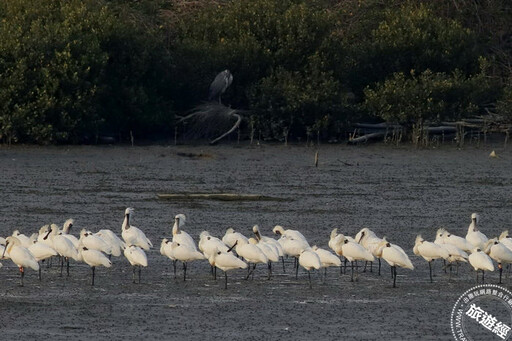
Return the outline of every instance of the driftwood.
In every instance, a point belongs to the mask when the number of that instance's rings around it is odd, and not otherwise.
[[[385,133],[383,132],[378,132],[376,133],[372,133],[368,134],[355,138],[352,139],[348,141],[348,144],[352,144],[350,145],[364,143],[368,142],[372,140],[383,139],[385,135]]]
[[[289,201],[290,199],[279,198],[255,194],[244,194],[222,193],[176,193],[164,194],[160,193],[156,195],[159,199],[174,200],[208,200],[231,201]]]
[[[183,124],[190,122],[186,136],[193,139],[206,138],[210,139],[209,144],[215,144],[239,128],[242,121],[242,117],[240,114],[242,111],[230,108],[215,102],[207,102],[195,107],[189,115],[180,118],[177,122],[179,124]],[[233,124],[233,117],[237,120]],[[212,139],[211,138],[212,136],[218,136]]]

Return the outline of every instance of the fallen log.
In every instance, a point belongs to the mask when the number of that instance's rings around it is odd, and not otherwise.
[[[158,193],[157,196],[158,199],[173,200],[207,200],[230,201],[289,201],[290,199],[266,196],[257,194],[244,194],[222,193]]]
[[[379,132],[375,133],[372,133],[368,134],[355,138],[349,140],[347,143],[352,145],[355,144],[365,143],[372,140],[383,139],[385,135],[385,133],[383,132]]]

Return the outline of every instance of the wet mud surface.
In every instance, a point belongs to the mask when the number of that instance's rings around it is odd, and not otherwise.
[[[481,213],[481,230],[491,237],[512,226],[512,152],[491,146],[458,150],[451,145],[434,150],[416,150],[410,147],[325,145],[319,149],[319,167],[314,167],[315,149],[301,146],[242,146],[192,147],[188,146],[112,147],[0,147],[0,236],[5,236],[17,227],[27,235],[52,221],[60,225],[68,218],[75,218],[75,236],[82,227],[95,231],[108,227],[120,235],[125,207],[135,207],[132,224],[144,230],[155,246],[148,254],[149,267],[142,271],[142,284],[132,284],[132,269],[124,257],[114,258],[112,269],[98,268],[95,287],[90,286],[90,267],[72,262],[70,278],[59,277],[59,268],[43,268],[43,279],[39,282],[36,271],[26,270],[25,287],[19,287],[18,269],[8,260],[4,260],[0,273],[0,333],[5,340],[122,340],[143,339],[147,340],[274,339],[286,340],[337,339],[370,340],[451,340],[450,314],[457,297],[475,284],[475,275],[468,265],[461,266],[458,276],[444,274],[439,263],[435,265],[434,284],[428,280],[428,263],[412,254],[415,236],[419,233],[433,241],[436,228],[444,225],[452,233],[465,236],[472,211]],[[351,283],[349,274],[340,275],[338,269],[330,268],[324,284],[315,273],[312,290],[308,288],[307,273],[300,271],[296,280],[289,258],[285,274],[279,265],[275,266],[273,279],[267,281],[265,268],[257,269],[254,280],[245,281],[245,270],[230,273],[228,289],[224,290],[222,273],[217,281],[212,280],[206,260],[189,264],[187,281],[183,283],[181,265],[174,280],[171,261],[159,254],[160,239],[171,236],[173,217],[180,212],[186,214],[188,219],[184,229],[197,239],[203,229],[221,237],[229,226],[249,236],[252,225],[259,224],[263,235],[270,235],[272,227],[277,224],[302,231],[311,243],[326,248],[332,227],[352,236],[365,226],[407,250],[416,270],[398,269],[397,289],[392,287],[389,265],[383,264],[381,277],[374,272],[359,273],[358,281]],[[226,192],[263,195],[287,199],[283,201],[169,201],[156,199],[156,193]],[[497,283],[497,273],[486,274],[486,282]],[[491,160],[487,155],[495,148],[501,158]],[[504,286],[511,290],[511,280],[506,279]],[[194,159],[190,153],[203,155]]]

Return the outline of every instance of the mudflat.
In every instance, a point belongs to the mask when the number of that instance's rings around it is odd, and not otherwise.
[[[91,271],[87,264],[71,262],[70,277],[61,277],[57,259],[50,268],[43,264],[41,282],[34,271],[26,269],[25,287],[19,287],[19,269],[9,260],[2,260],[0,271],[0,333],[5,340],[174,340],[247,339],[312,340],[346,339],[353,340],[451,340],[450,313],[457,298],[476,283],[475,273],[466,263],[460,267],[458,275],[445,273],[440,262],[436,260],[434,283],[430,283],[428,264],[412,252],[416,234],[433,242],[437,228],[446,227],[451,233],[465,237],[472,212],[481,214],[480,230],[491,238],[512,226],[512,152],[490,146],[477,148],[469,146],[461,150],[449,145],[436,149],[419,149],[381,145],[350,147],[342,145],[320,145],[318,167],[314,166],[315,147],[273,145],[251,146],[226,145],[222,146],[155,146],[133,147],[113,146],[34,147],[20,146],[0,148],[0,236],[5,237],[17,228],[28,235],[48,223],[61,224],[70,217],[76,221],[71,233],[77,236],[83,227],[94,232],[107,227],[120,236],[125,207],[133,207],[135,211],[131,223],[144,231],[155,246],[147,253],[149,266],[142,270],[142,284],[132,284],[132,268],[124,257],[114,258],[111,269],[96,268],[96,286],[90,287]],[[299,230],[314,244],[326,249],[331,229],[337,227],[341,233],[354,236],[363,226],[403,247],[416,267],[413,271],[398,268],[397,288],[393,288],[389,266],[383,263],[380,277],[375,263],[372,271],[359,269],[356,282],[350,282],[350,270],[343,274],[336,268],[329,268],[324,282],[317,274],[313,275],[313,288],[309,289],[307,273],[300,269],[297,280],[293,271],[293,259],[287,258],[285,273],[281,264],[275,264],[272,279],[268,281],[265,267],[257,268],[253,279],[245,280],[246,270],[229,272],[228,289],[224,290],[224,278],[220,270],[217,282],[212,279],[207,261],[189,263],[185,283],[180,263],[175,280],[171,261],[159,253],[161,238],[171,237],[173,216],[184,212],[188,221],[183,228],[197,240],[201,231],[206,230],[220,238],[229,226],[250,237],[253,224],[258,224],[263,235],[272,236],[271,228],[277,224]],[[260,195],[281,200],[213,200],[202,198],[158,199],[156,193],[226,193]],[[498,273],[486,273],[486,282],[497,283]],[[497,150],[499,158],[488,158],[492,148]],[[505,278],[503,286],[510,289],[511,279]]]

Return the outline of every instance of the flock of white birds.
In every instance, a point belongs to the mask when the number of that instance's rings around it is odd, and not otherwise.
[[[311,271],[329,267],[347,268],[347,262],[351,263],[351,281],[354,281],[354,267],[358,273],[358,261],[363,261],[365,272],[368,263],[378,259],[380,273],[382,258],[390,265],[394,288],[396,286],[397,268],[415,269],[405,251],[399,246],[379,237],[368,228],[363,228],[354,238],[337,233],[337,228],[331,232],[328,246],[333,252],[309,244],[306,238],[298,231],[275,226],[273,231],[280,239],[263,236],[256,224],[253,228],[254,237],[249,238],[231,228],[227,229],[222,239],[213,236],[207,231],[201,232],[198,245],[184,229],[186,215],[178,214],[175,218],[171,239],[164,238],[161,243],[160,253],[171,260],[176,274],[176,262],[182,262],[184,281],[186,277],[187,264],[194,261],[207,260],[211,266],[212,275],[216,277],[216,268],[222,269],[225,276],[225,288],[227,288],[227,272],[236,269],[247,269],[246,279],[254,275],[257,264],[264,264],[268,269],[268,278],[272,277],[272,264],[281,261],[285,271],[284,257],[293,257],[296,278],[300,265],[308,272],[309,286],[311,287]],[[153,245],[141,229],[131,225],[132,208],[126,208],[120,239],[112,230],[104,229],[95,233],[82,229],[78,238],[69,233],[74,221],[68,218],[61,229],[55,224],[46,225],[29,237],[16,230],[7,238],[0,238],[0,259],[9,259],[19,267],[21,286],[26,267],[38,271],[41,280],[41,262],[56,257],[60,257],[60,273],[62,277],[64,263],[69,277],[69,259],[88,264],[92,270],[92,286],[95,279],[95,268],[99,266],[112,267],[111,257],[125,256],[133,268],[133,282],[136,283],[136,271],[140,284],[141,268],[148,265],[146,253]],[[451,275],[452,265],[458,267],[461,262],[469,262],[477,274],[482,270],[482,283],[484,279],[484,271],[494,271],[493,259],[498,263],[500,284],[502,279],[502,264],[512,264],[512,241],[506,230],[498,238],[488,239],[478,228],[479,216],[473,212],[466,237],[455,236],[442,228],[438,230],[434,242],[427,241],[418,235],[413,250],[414,254],[423,257],[429,264],[431,282],[432,278],[432,262],[436,259],[443,259],[445,272],[449,266]],[[344,258],[343,266],[340,256]]]

